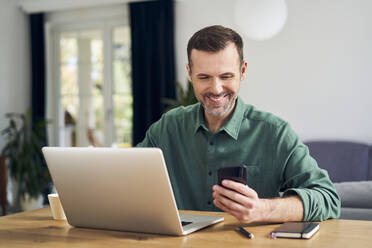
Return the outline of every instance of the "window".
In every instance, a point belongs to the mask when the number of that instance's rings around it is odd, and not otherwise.
[[[53,13],[48,16],[46,28],[48,36],[47,45],[48,61],[52,65],[47,69],[51,76],[48,79],[48,86],[52,89],[48,91],[48,117],[54,121],[49,133],[51,137],[50,144],[60,146],[111,146],[117,144],[128,145],[132,144],[132,92],[131,88],[130,27],[127,20],[126,5],[120,5],[120,9],[116,6],[75,11]]]
[[[115,27],[113,31],[113,46],[114,50],[113,57],[113,74],[114,90],[113,99],[114,111],[115,139],[118,140],[121,138],[129,143],[132,143],[132,123],[133,110],[132,105],[133,101],[131,83],[131,69],[130,53],[131,49],[130,44],[130,28],[126,25],[121,27]],[[120,106],[132,106],[129,108],[123,108]]]

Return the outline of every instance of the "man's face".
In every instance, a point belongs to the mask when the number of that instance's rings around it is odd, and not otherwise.
[[[191,52],[191,68],[187,64],[188,75],[189,79],[193,84],[195,94],[197,98],[203,106],[206,114],[212,117],[227,117],[233,109],[238,93],[240,85],[240,81],[244,79],[247,66],[247,62],[244,62],[242,66],[240,64],[240,59],[235,44],[229,43],[225,49],[214,53],[193,49]]]

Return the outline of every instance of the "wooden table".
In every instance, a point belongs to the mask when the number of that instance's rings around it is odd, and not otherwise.
[[[224,213],[205,212],[202,214],[220,215],[225,217],[225,221],[215,225],[183,237],[112,231],[79,228],[75,228],[67,224],[67,222],[62,220],[53,220],[51,216],[49,207],[41,209],[0,217],[0,247],[50,247],[54,248],[63,247],[108,247],[112,248],[119,247],[266,247],[312,247],[372,247],[372,221],[330,220],[321,222],[319,232],[309,240],[291,239],[278,239],[274,240],[269,238],[269,234],[277,225],[273,225],[255,224],[245,225],[249,231],[255,235],[255,239],[248,239],[235,230],[240,224],[232,217]],[[185,213],[192,213],[196,214],[199,212],[185,211],[181,211]]]

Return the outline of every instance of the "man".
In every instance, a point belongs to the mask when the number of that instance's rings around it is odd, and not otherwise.
[[[150,146],[162,148],[178,207],[184,209],[213,211],[220,209],[234,216],[243,223],[256,222],[315,221],[338,217],[340,212],[340,200],[325,170],[320,169],[314,159],[310,156],[307,148],[299,139],[286,122],[270,114],[256,110],[253,106],[244,104],[238,96],[240,83],[245,77],[248,62],[243,60],[243,43],[241,37],[233,30],[220,26],[209,26],[194,34],[189,41],[187,49],[188,55],[188,76],[193,85],[195,94],[200,103],[175,109],[163,115],[161,119],[152,125],[147,132],[145,139],[137,146]],[[241,164],[247,165],[247,185],[229,180],[223,180],[223,187],[216,185],[218,168]],[[283,192],[282,198],[278,192]]]

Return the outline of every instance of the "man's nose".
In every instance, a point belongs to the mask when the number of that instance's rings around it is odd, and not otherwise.
[[[223,85],[220,79],[218,78],[213,78],[211,88],[210,90],[212,94],[218,95],[222,93],[223,91]]]

